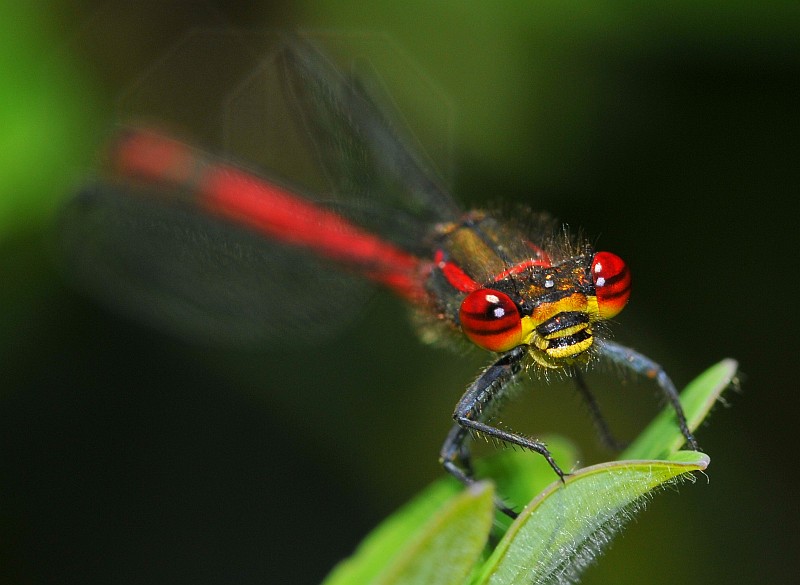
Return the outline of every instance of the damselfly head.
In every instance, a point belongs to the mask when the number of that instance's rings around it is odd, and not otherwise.
[[[462,330],[476,345],[495,352],[507,351],[520,345],[528,345],[534,361],[545,368],[560,368],[566,364],[589,359],[600,322],[613,317],[621,311],[628,299],[630,291],[630,276],[626,265],[618,256],[607,252],[592,253],[590,250],[553,266],[530,266],[526,270],[513,273],[487,287],[472,291],[464,299],[460,307],[459,318]]]
[[[596,330],[601,322],[617,315],[624,307],[630,295],[630,273],[624,261],[613,253],[599,252],[578,257],[555,269],[573,273],[574,283],[571,289],[568,285],[562,284],[564,295],[538,303],[530,313],[535,325],[528,340],[533,358],[539,365],[549,368],[560,367],[565,364],[588,359],[596,337]],[[588,266],[588,276],[581,277],[578,273],[581,265]]]

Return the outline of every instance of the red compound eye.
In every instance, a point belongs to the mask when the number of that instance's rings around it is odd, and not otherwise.
[[[629,299],[631,283],[630,273],[626,264],[621,258],[611,252],[599,252],[594,255],[591,268],[592,277],[595,287],[600,318],[607,319],[613,317],[621,311]]]
[[[521,318],[516,304],[505,294],[499,291],[488,289],[479,289],[470,293],[462,302],[459,313],[462,330],[473,343],[487,350],[498,352],[506,351],[520,345],[522,332]]]

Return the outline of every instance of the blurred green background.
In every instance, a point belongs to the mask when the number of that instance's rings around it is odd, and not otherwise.
[[[584,583],[780,583],[797,581],[800,522],[796,473],[788,464],[797,443],[798,385],[797,235],[799,174],[800,3],[707,1],[656,3],[614,2],[190,2],[62,2],[0,4],[0,581],[7,583],[315,583],[385,515],[441,473],[436,460],[454,402],[486,358],[432,349],[419,344],[400,302],[381,294],[367,306],[359,323],[342,338],[306,348],[241,352],[193,346],[120,317],[70,289],[62,275],[53,225],[58,210],[94,167],[100,145],[115,121],[118,98],[190,28],[222,26],[385,33],[449,100],[429,106],[454,112],[451,164],[457,197],[469,205],[514,201],[550,211],[627,259],[635,275],[632,301],[618,319],[616,338],[662,362],[679,386],[724,356],[740,359],[744,381],[697,436],[713,460],[707,477],[658,497],[586,576]],[[575,393],[558,383],[533,389],[509,410],[514,425],[536,434],[559,432],[577,441],[589,463],[605,459]],[[619,435],[632,437],[657,409],[654,389],[600,374],[591,378]],[[419,113],[408,120],[425,119],[425,101],[402,93],[394,99]]]

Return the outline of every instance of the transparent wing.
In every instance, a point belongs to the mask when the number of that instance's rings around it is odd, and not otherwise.
[[[298,249],[270,241],[249,230],[211,216],[189,204],[121,184],[99,183],[86,187],[70,203],[61,217],[60,240],[68,274],[81,288],[113,306],[156,327],[203,343],[242,344],[310,342],[335,333],[359,314],[372,289],[368,283]]]
[[[381,106],[388,103],[388,97],[378,100],[379,86],[374,76],[357,77],[343,74],[320,52],[310,43],[293,38],[279,52],[280,68],[289,105],[296,119],[302,125],[319,162],[326,172],[337,193],[362,199],[364,206],[359,223],[379,230],[388,238],[407,247],[420,243],[418,229],[442,221],[450,221],[458,216],[459,210],[428,161],[410,146],[410,133],[397,123],[398,116],[387,115]],[[369,94],[363,84],[372,81]]]

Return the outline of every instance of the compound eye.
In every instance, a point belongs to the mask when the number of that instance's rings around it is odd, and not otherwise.
[[[521,343],[522,331],[522,325],[519,311],[516,305],[509,296],[502,292],[490,289],[479,289],[470,293],[462,302],[459,313],[462,330],[471,341],[480,347],[491,351],[498,352],[506,351],[515,347]]]
[[[631,283],[630,273],[626,264],[619,256],[609,252],[597,252],[593,258],[591,268],[592,277],[595,287],[599,316],[604,319],[612,318],[622,310],[629,299]]]

